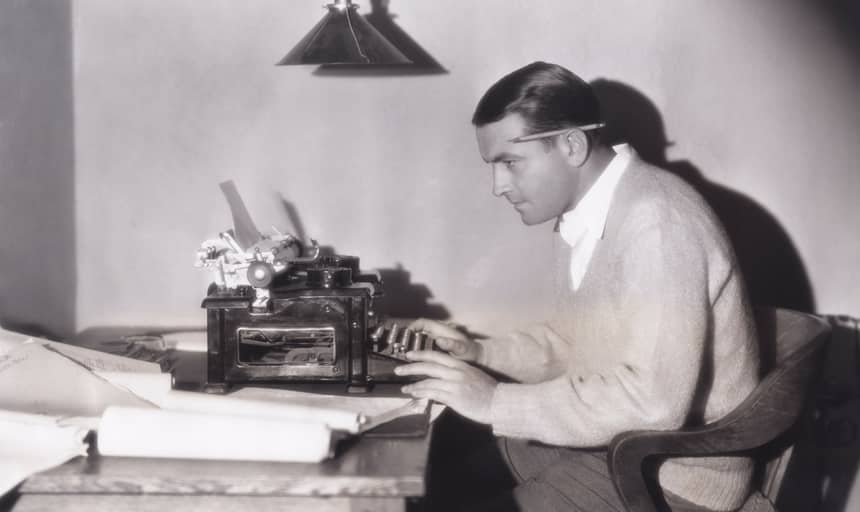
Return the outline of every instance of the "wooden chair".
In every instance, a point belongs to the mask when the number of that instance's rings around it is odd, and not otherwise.
[[[797,424],[805,407],[808,391],[817,376],[824,345],[831,330],[825,321],[815,316],[783,309],[757,310],[757,324],[762,347],[763,364],[771,368],[756,389],[734,410],[722,419],[704,426],[673,431],[633,431],[620,434],[610,442],[608,461],[613,482],[629,512],[656,512],[663,503],[662,495],[656,482],[655,463],[662,458],[673,456],[712,456],[732,454],[749,454],[757,458],[766,468],[757,491],[747,501],[741,511],[776,510],[773,506],[791,451],[791,427]]]

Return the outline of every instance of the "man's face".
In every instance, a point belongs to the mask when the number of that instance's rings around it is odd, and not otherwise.
[[[496,122],[477,127],[476,132],[479,150],[484,161],[491,165],[493,178],[493,195],[504,196],[520,214],[524,225],[534,225],[556,218],[573,207],[580,180],[579,169],[569,163],[566,152],[567,145],[562,141],[555,140],[550,147],[542,140],[514,143],[509,140],[526,134],[526,124],[519,114],[511,114]]]

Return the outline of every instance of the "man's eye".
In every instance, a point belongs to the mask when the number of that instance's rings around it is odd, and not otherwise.
[[[513,160],[504,160],[503,162],[505,166],[509,169],[511,169],[515,167],[518,162],[519,161]]]

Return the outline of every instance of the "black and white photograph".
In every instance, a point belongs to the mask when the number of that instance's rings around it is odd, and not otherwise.
[[[629,512],[853,512],[860,505],[860,2],[840,0],[0,0],[0,511]]]

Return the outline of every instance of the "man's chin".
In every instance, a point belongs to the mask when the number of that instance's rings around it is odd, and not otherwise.
[[[519,203],[514,204],[514,209],[519,213],[523,224],[529,226],[540,224],[552,219],[556,219],[558,215],[549,215],[545,209],[537,208],[536,205],[527,201],[524,201]]]
[[[547,218],[543,218],[531,215],[527,212],[520,212],[521,220],[524,225],[531,226],[543,223],[551,219]]]

